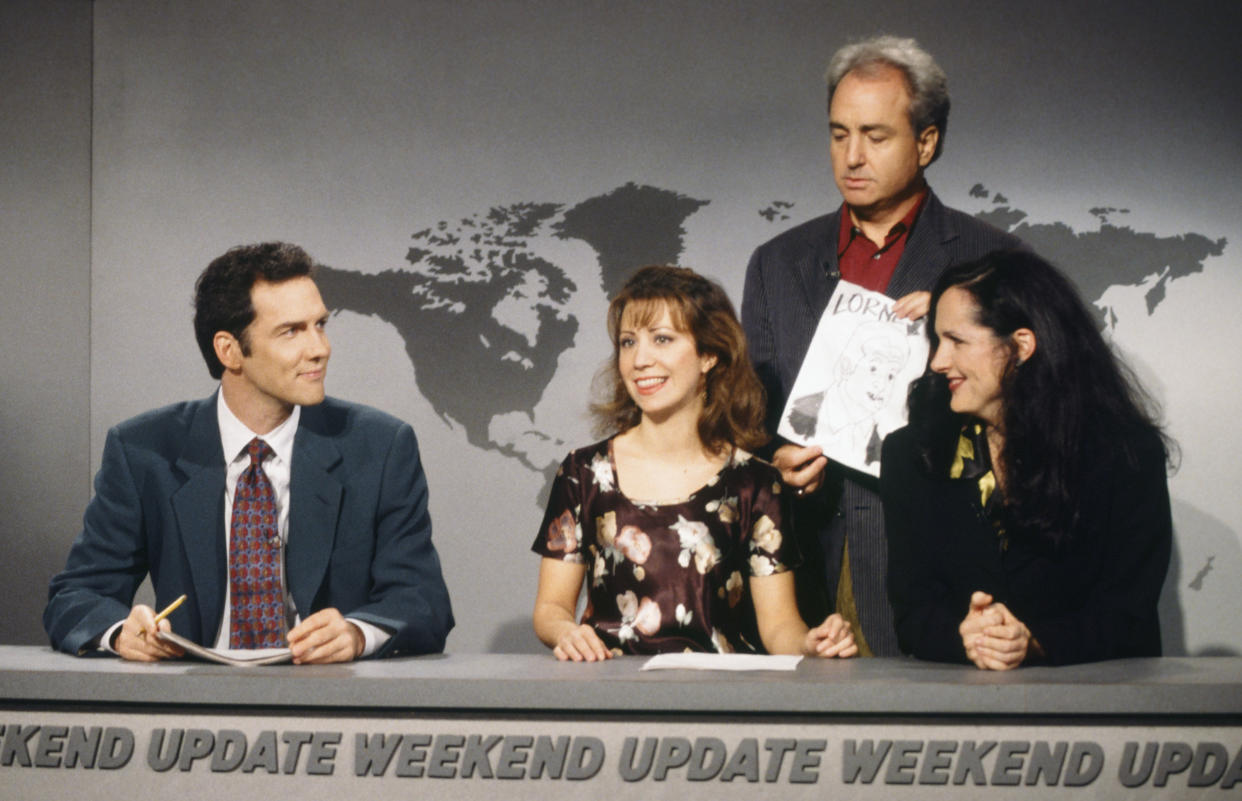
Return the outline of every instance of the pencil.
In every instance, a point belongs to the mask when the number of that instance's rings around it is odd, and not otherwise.
[[[165,619],[185,601],[187,596],[186,594],[182,594],[168,606],[156,615],[153,622],[157,627],[159,622]],[[139,632],[139,637],[145,637],[145,630]]]
[[[154,623],[156,624],[165,619],[183,603],[186,599],[188,595],[182,594],[154,618]]]

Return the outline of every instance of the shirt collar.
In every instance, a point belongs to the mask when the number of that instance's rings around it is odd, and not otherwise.
[[[928,195],[928,189],[924,187],[916,202],[902,219],[890,227],[885,237],[885,241],[881,250],[887,249],[901,236],[907,233],[912,229]],[[863,235],[861,229],[854,225],[848,204],[843,203],[840,210],[841,222],[838,240],[838,256],[843,255],[853,241],[855,237]]]
[[[300,417],[300,406],[295,405],[289,417],[275,428],[263,435],[256,434],[237,418],[225,401],[222,392],[217,392],[217,417],[223,452],[228,464],[239,458],[251,440],[258,435],[273,451],[276,458],[291,464],[294,440]]]

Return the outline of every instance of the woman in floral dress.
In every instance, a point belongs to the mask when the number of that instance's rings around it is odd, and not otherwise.
[[[673,651],[762,652],[846,657],[858,653],[848,624],[835,614],[810,630],[796,611],[792,568],[799,558],[794,544],[783,538],[780,472],[745,451],[763,444],[763,390],[747,358],[744,336],[723,288],[685,268],[654,266],[639,270],[611,303],[607,321],[615,352],[608,370],[612,397],[593,408],[601,428],[613,437],[569,454],[557,475],[542,525],[532,549],[542,556],[533,623],[537,635],[562,660],[597,661],[622,653],[642,654]],[[588,603],[580,623],[575,612],[585,579]]]

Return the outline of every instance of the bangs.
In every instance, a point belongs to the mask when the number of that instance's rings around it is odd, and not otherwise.
[[[667,309],[670,321],[675,330],[685,333],[689,330],[683,303],[679,298],[652,297],[630,299],[625,305],[619,320],[617,333],[625,329],[635,330],[650,327],[658,321],[665,309]]]

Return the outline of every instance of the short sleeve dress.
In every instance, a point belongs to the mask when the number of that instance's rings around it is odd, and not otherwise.
[[[531,549],[544,557],[586,565],[588,601],[582,622],[592,626],[610,650],[634,654],[689,651],[722,652],[762,652],[748,587],[748,577],[776,574],[796,566],[799,558],[794,541],[782,537],[782,488],[779,471],[738,448],[718,473],[688,499],[654,503],[628,499],[619,489],[611,439],[569,453],[557,473],[541,529]]]

